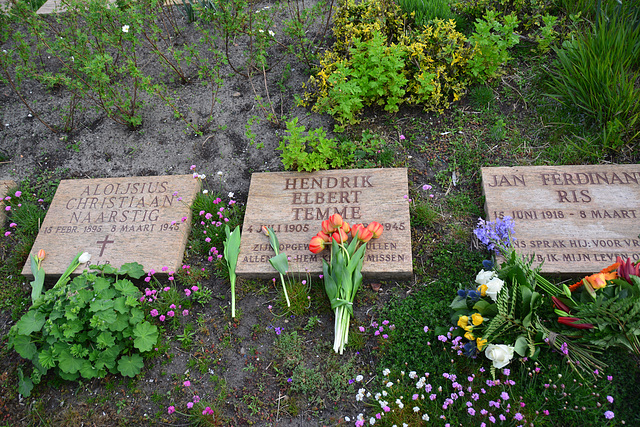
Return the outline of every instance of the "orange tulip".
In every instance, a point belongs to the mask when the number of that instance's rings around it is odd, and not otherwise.
[[[336,229],[330,222],[329,220],[323,220],[322,223],[321,228],[322,232],[328,235],[329,235],[335,231]]]
[[[40,249],[37,254],[37,260],[40,261],[44,260],[46,255],[45,251],[42,249]]]
[[[345,221],[343,221],[341,228],[345,233],[349,233],[351,229],[351,226]]]
[[[341,243],[345,242],[348,240],[348,236],[340,227],[337,231],[332,234],[332,240],[333,238],[336,242]]]
[[[311,240],[309,245],[309,249],[312,253],[316,254],[322,251],[325,247],[325,243],[326,243],[319,233],[318,235],[314,236]]]
[[[364,228],[363,224],[354,224],[351,228],[351,235],[353,238],[357,238],[358,236],[358,232],[360,229],[364,229]]]
[[[362,225],[363,224],[358,224],[359,227],[357,229],[355,233],[352,233],[352,236],[357,239],[363,243],[367,243],[369,241],[373,238],[373,233]],[[355,225],[354,228],[356,227]]]
[[[367,227],[368,230],[372,232],[373,236],[373,238],[378,238],[382,235],[384,227],[379,223],[374,221],[370,223],[369,223]]]
[[[316,235],[319,237],[326,243],[327,243],[331,242],[331,238],[328,234],[321,231]]]
[[[335,230],[341,227],[343,223],[343,219],[338,213],[331,215],[329,218],[329,222],[330,224],[333,228]]]

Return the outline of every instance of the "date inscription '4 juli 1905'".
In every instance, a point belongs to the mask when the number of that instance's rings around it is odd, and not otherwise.
[[[91,264],[103,264],[110,263],[115,266],[134,261],[143,265],[146,270],[153,269],[160,272],[163,265],[173,270],[179,268],[189,231],[191,213],[190,206],[200,186],[200,182],[191,175],[179,176],[137,177],[61,181],[32,250],[32,254],[44,249],[47,254],[43,265],[47,274],[60,275],[78,252],[88,252],[92,255]],[[30,263],[26,262],[23,274],[31,275]]]
[[[276,273],[267,260],[275,255],[262,231],[263,226],[272,228],[279,237],[281,251],[287,252],[292,273],[310,273],[317,274],[321,272],[323,256],[328,257],[329,253],[313,254],[309,251],[309,241],[320,229],[321,222],[336,213],[351,224],[377,221],[384,225],[385,231],[380,239],[368,244],[363,273],[377,277],[409,277],[412,272],[408,201],[403,197],[408,194],[407,169],[368,169],[364,170],[339,170],[310,173],[258,173],[253,175],[247,204],[237,271],[239,276],[252,277],[272,277]]]
[[[536,262],[543,263],[542,270],[546,272],[573,273],[586,273],[598,271],[608,264],[615,262],[617,256],[630,257],[637,261],[640,256],[640,165],[595,165],[591,166],[579,166],[492,168],[482,168],[486,215],[491,221],[509,215],[515,222],[515,246],[520,253],[535,257]]]

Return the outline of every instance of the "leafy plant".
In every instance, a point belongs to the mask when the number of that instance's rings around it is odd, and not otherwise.
[[[347,166],[353,157],[352,151],[339,148],[337,141],[333,138],[327,138],[326,133],[321,127],[310,131],[305,134],[306,130],[304,126],[298,124],[298,118],[296,117],[291,120],[286,122],[287,133],[280,142],[277,150],[282,151],[281,159],[285,169],[289,170],[306,171],[310,172],[332,168],[341,168]]]
[[[102,378],[111,373],[132,377],[138,374],[143,367],[142,354],[151,350],[156,343],[159,335],[157,327],[145,320],[144,312],[140,307],[141,292],[126,276],[137,279],[145,275],[142,266],[136,263],[128,263],[117,270],[109,265],[93,266],[99,273],[85,271],[71,281],[64,275],[53,288],[38,296],[29,310],[9,332],[9,346],[15,349],[22,357],[31,361],[34,368],[30,378],[24,377],[21,387],[25,392],[29,384],[38,384],[43,376],[51,369],[61,378],[67,380]],[[72,265],[77,265],[77,256]]]
[[[235,300],[236,268],[240,247],[241,236],[240,233],[240,227],[238,226],[231,232],[228,225],[225,225],[226,240],[224,243],[224,258],[227,264],[228,268],[231,287],[231,313],[233,319],[236,314],[235,309]]]
[[[577,36],[575,40],[564,42],[561,49],[556,49],[557,58],[554,62],[555,69],[549,74],[548,95],[563,104],[569,110],[585,116],[588,125],[601,131],[601,142],[606,150],[616,150],[640,135],[640,92],[636,83],[640,75],[638,60],[640,53],[640,27],[625,15],[621,15],[608,20],[600,16],[591,31]]]

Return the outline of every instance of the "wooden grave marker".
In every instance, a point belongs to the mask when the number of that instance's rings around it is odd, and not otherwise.
[[[543,262],[542,271],[552,273],[594,273],[615,262],[617,256],[630,257],[637,261],[640,256],[640,165],[628,165],[536,166],[530,167],[498,167],[482,168],[483,188],[487,218],[492,221],[499,217],[508,216],[514,218],[517,253],[529,256],[534,255],[535,265]]]
[[[115,267],[131,262],[139,262],[147,272],[152,269],[160,273],[163,266],[174,272],[181,266],[191,223],[191,205],[202,183],[191,175],[162,176],[66,180],[61,181],[31,251],[31,255],[37,254],[40,249],[44,249],[47,255],[42,264],[47,275],[59,276],[64,272],[76,254],[80,252],[88,252],[93,256],[88,264],[102,264],[109,263]],[[32,276],[30,261],[26,261],[22,274]],[[79,266],[78,272],[86,266]]]
[[[319,254],[312,254],[307,247],[311,238],[321,230],[321,222],[337,212],[350,224],[365,223],[376,221],[384,225],[383,235],[378,239],[373,239],[368,243],[363,269],[364,276],[375,278],[410,278],[412,274],[412,261],[409,211],[407,170],[403,168],[335,170],[308,173],[287,172],[265,173],[253,173],[251,182],[242,232],[241,247],[237,268],[237,276],[248,278],[274,278],[278,274],[268,261],[275,254],[270,246],[268,237],[261,232],[262,225],[273,228],[280,242],[280,247],[290,258],[290,272],[303,276],[306,272],[317,275],[322,273],[322,256],[329,260],[330,252],[328,248]]]

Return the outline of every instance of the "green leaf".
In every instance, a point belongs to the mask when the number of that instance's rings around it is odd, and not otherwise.
[[[59,367],[62,371],[66,373],[73,374],[77,373],[82,367],[83,363],[83,359],[74,358],[68,350],[62,350],[58,358],[59,363]]]
[[[34,281],[31,282],[32,290],[31,296],[32,300],[32,305],[39,298],[42,292],[45,277],[45,273],[43,268],[38,266],[37,258],[33,255],[31,255],[31,269],[34,276]]]
[[[115,339],[111,333],[106,331],[103,331],[97,336],[96,341],[97,345],[99,349],[104,349],[113,346],[115,343]]]
[[[516,341],[514,345],[514,351],[523,358],[526,354],[526,352],[528,347],[528,343],[527,338],[521,335],[516,339]]]
[[[22,370],[18,367],[17,372],[19,380],[18,391],[23,397],[29,397],[34,386],[32,381],[29,377],[25,378]]]
[[[40,331],[45,322],[45,316],[42,312],[31,310],[26,313],[16,324],[18,329],[18,333],[22,335],[29,335],[33,332]]]
[[[95,378],[99,376],[99,370],[94,367],[88,360],[83,360],[83,362],[82,366],[79,371],[81,376],[84,378],[88,379]]]
[[[114,305],[114,300],[100,299],[99,300],[93,301],[90,305],[90,306],[89,310],[92,312],[96,312],[104,310],[111,309]]]
[[[96,277],[94,284],[94,291],[97,295],[98,294],[105,290],[110,288],[111,286],[111,282],[107,279],[103,277]]]
[[[91,265],[92,270],[94,268],[100,268],[101,272],[102,270],[104,274],[117,274],[117,272],[119,271],[109,264],[99,266],[93,265]]]
[[[128,327],[129,325],[129,317],[128,313],[123,313],[121,314],[117,314],[116,321],[109,325],[109,330],[114,331],[121,331]]]
[[[132,278],[137,279],[145,275],[144,269],[142,265],[136,262],[131,263],[127,263],[121,266],[119,270],[116,274],[123,275],[127,275]]]
[[[111,369],[115,367],[116,363],[116,359],[120,352],[122,347],[118,345],[108,348],[101,352],[95,362],[96,368],[100,369],[104,368]]]
[[[37,348],[35,344],[31,341],[31,337],[28,335],[18,335],[13,337],[11,341],[12,344],[17,353],[23,358],[31,360],[37,353]]]
[[[450,305],[450,308],[455,311],[460,310],[466,310],[467,308],[466,297],[456,296]]]
[[[136,325],[133,331],[134,338],[134,346],[142,352],[150,351],[154,346],[157,342],[158,336],[158,330],[156,326],[146,321]]]
[[[140,294],[139,290],[130,280],[122,279],[115,282],[114,288],[119,291],[125,296],[134,295],[134,296]]]
[[[277,255],[269,259],[270,264],[281,274],[286,275],[289,267],[287,256],[286,253],[282,252]]]
[[[128,319],[130,324],[132,325],[136,325],[144,320],[144,313],[141,309],[137,308],[132,308],[130,314],[129,319]]]
[[[56,363],[55,364],[56,361],[54,353],[53,348],[49,347],[47,348],[42,350],[39,355],[38,359],[41,365],[45,368],[51,368],[55,367]]]
[[[126,297],[122,296],[117,298],[114,302],[113,308],[120,314],[128,313],[128,309],[126,305]]]
[[[141,372],[144,365],[142,357],[136,354],[129,356],[124,356],[119,359],[118,364],[118,371],[124,376],[133,377]]]

